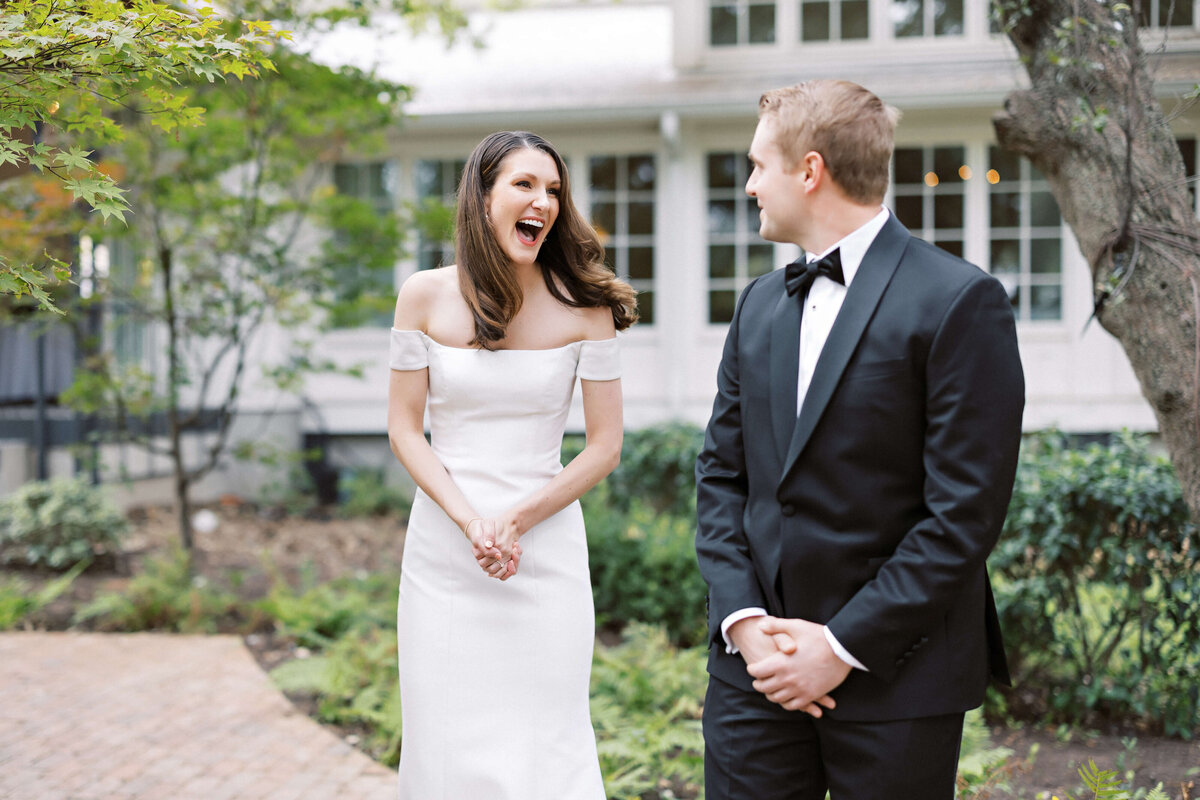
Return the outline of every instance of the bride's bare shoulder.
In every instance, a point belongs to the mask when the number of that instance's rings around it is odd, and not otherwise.
[[[452,302],[459,296],[457,270],[455,265],[433,269],[417,271],[405,279],[398,294],[393,327],[402,330],[428,330],[428,321],[438,308],[448,302]]]
[[[582,308],[581,315],[583,326],[583,338],[590,340],[600,340],[613,338],[616,334],[615,325],[611,310],[607,306]]]

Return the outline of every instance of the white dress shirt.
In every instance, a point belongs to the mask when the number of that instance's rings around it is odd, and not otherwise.
[[[801,410],[817,363],[850,286],[868,249],[888,219],[890,213],[883,207],[875,217],[820,254],[808,254],[810,262],[823,257],[834,250],[839,249],[845,284],[840,284],[820,274],[812,284],[807,295],[801,320],[797,396],[797,414]],[[733,612],[722,621],[721,629],[727,651],[732,654],[739,652],[727,633],[733,624],[743,619],[766,615],[765,608],[751,607]],[[866,671],[866,667],[840,644],[826,625],[823,633],[837,656],[852,667]]]

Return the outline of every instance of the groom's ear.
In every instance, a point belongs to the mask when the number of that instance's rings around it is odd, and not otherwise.
[[[805,193],[810,193],[820,187],[824,181],[829,180],[828,172],[822,155],[815,150],[806,152],[796,166],[796,177]]]

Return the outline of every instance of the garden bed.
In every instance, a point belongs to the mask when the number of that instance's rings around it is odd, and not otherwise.
[[[192,581],[227,591],[243,601],[261,600],[280,579],[294,586],[315,586],[331,580],[398,575],[404,536],[402,521],[387,517],[341,518],[334,514],[317,512],[306,516],[279,516],[230,499],[211,508],[216,527],[196,531]],[[1136,787],[1147,787],[1163,781],[1171,798],[1193,800],[1200,782],[1200,745],[1152,735],[1133,729],[1100,733],[1025,725],[1018,727],[993,726],[992,745],[1010,748],[1014,754],[1005,778],[1008,787],[974,794],[978,797],[1050,797],[1042,791],[1081,796],[1074,765],[1092,758],[1099,767],[1134,770]],[[25,622],[25,626],[59,629],[68,627],[75,612],[102,593],[123,590],[146,564],[168,555],[178,538],[170,510],[155,508],[131,513],[131,529],[121,556],[95,565],[77,578],[67,593]],[[232,615],[220,629],[239,632],[264,669],[270,671],[285,663],[314,656],[314,650],[279,632],[271,619]],[[332,725],[345,740],[376,756],[369,744],[369,731],[359,723]],[[289,692],[289,696],[305,714],[321,719],[318,698],[309,692]],[[7,570],[0,577],[17,576],[35,586],[50,580],[50,574],[27,570]],[[680,797],[695,796],[677,783],[672,794]],[[617,637],[609,635],[604,644],[613,645]]]

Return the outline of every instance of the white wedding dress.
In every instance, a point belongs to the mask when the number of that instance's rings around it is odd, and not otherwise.
[[[594,636],[594,616],[584,524],[578,501],[530,530],[520,539],[523,551],[518,574],[503,583],[482,573],[460,528],[426,495],[418,490],[407,529],[399,591],[398,642],[403,724],[399,784],[400,800],[601,800],[605,798],[589,711],[589,679]],[[576,342],[556,349],[491,351],[444,346],[421,332],[391,330],[390,367],[399,370],[429,369],[428,413],[433,451],[480,516],[495,515],[536,491],[561,470],[561,441],[576,378],[605,381],[620,377],[617,339]]]

